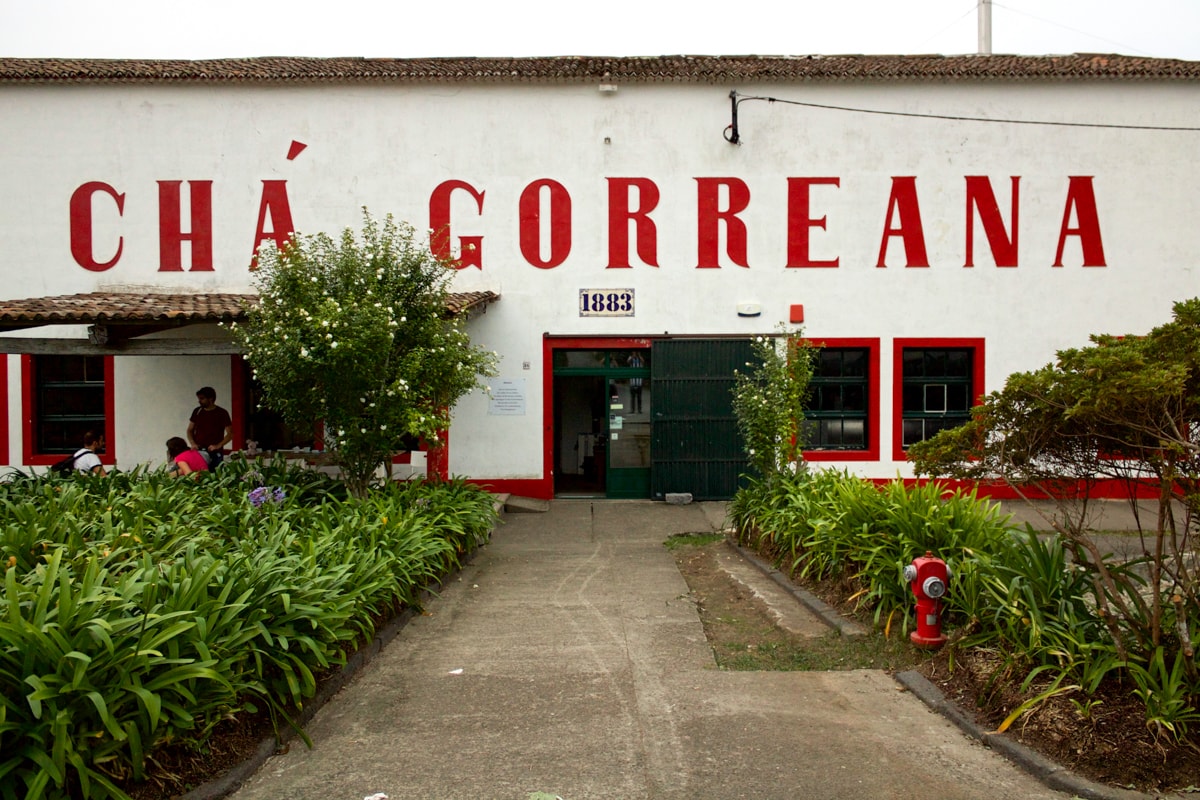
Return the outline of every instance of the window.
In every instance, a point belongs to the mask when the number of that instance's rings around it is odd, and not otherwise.
[[[866,448],[868,380],[867,371],[870,356],[865,348],[823,348],[815,353],[813,377],[810,384],[811,396],[805,422],[805,446],[814,449],[838,449],[861,450]]]
[[[971,408],[982,391],[983,353],[981,340],[897,340],[899,429],[899,450],[932,437],[940,431],[957,427],[969,421]]]
[[[273,452],[277,451],[321,449],[322,443],[318,435],[319,423],[294,429],[285,423],[281,414],[270,408],[262,405],[263,392],[247,361],[238,358],[234,370],[235,379],[233,394],[241,400],[235,400],[231,409],[234,422],[234,447],[240,446],[241,441],[254,441],[258,451]],[[239,427],[239,415],[242,422]]]
[[[113,448],[111,424],[112,392],[112,358],[107,356],[40,355],[24,357],[29,409],[25,448],[27,456],[74,453],[80,446],[87,430],[105,434],[108,440],[107,453],[111,460]]]
[[[805,409],[804,436],[805,458],[811,461],[832,460],[877,460],[879,452],[878,422],[879,406],[879,341],[875,339],[835,339],[812,341],[819,348],[813,354],[813,373],[810,383],[810,394]]]

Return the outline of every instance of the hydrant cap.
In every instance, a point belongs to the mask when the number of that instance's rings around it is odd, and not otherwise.
[[[932,576],[925,579],[922,585],[922,589],[925,595],[932,599],[937,599],[943,596],[946,591],[946,584],[940,577]]]

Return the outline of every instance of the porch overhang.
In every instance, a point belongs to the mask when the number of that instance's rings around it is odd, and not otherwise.
[[[145,338],[152,334],[204,324],[211,325],[245,321],[247,309],[258,302],[258,295],[231,293],[183,293],[94,292],[88,293],[0,301],[0,354],[62,355],[236,355],[243,351],[227,336]],[[446,302],[446,314],[451,317],[485,312],[487,305],[500,298],[494,291],[449,293]],[[88,337],[51,337],[5,336],[6,333],[44,327],[88,325]]]

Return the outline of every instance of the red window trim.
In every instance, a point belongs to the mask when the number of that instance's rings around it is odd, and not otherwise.
[[[35,383],[35,356],[31,354],[22,354],[21,360],[22,408],[22,464],[33,466],[49,466],[62,459],[62,454],[49,454],[35,453],[33,449],[36,408]],[[117,462],[117,445],[115,433],[115,373],[113,356],[104,356],[104,371],[105,435],[106,445],[104,452],[99,455],[102,465],[111,466]]]
[[[232,414],[234,410],[248,406],[245,401],[249,386],[245,378],[246,371],[243,367],[244,358],[240,355],[231,355],[230,360],[230,378],[231,398],[228,404],[231,412],[231,440],[226,447],[236,452],[245,449],[245,421],[243,413]]]
[[[936,348],[940,349],[955,348],[973,350],[972,386],[975,404],[978,404],[985,393],[985,338],[898,338],[893,340],[893,406],[892,413],[893,435],[893,460],[898,461],[907,461],[907,455],[903,443],[903,350],[907,348]]]
[[[8,355],[0,358],[0,383],[3,387],[3,391],[0,391],[0,418],[3,422],[0,426],[0,465],[9,465],[11,461],[8,416],[9,404],[8,369]]]
[[[867,413],[868,435],[867,450],[805,450],[802,455],[806,461],[817,462],[844,461],[879,461],[881,447],[880,428],[880,394],[881,390],[880,373],[881,350],[879,338],[807,338],[803,340],[819,347],[867,349],[869,358],[868,373],[868,406]]]

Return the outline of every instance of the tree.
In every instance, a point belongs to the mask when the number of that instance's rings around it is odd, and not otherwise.
[[[454,272],[415,240],[413,229],[388,217],[381,226],[364,208],[364,224],[360,236],[347,228],[337,243],[325,234],[293,237],[283,249],[265,248],[260,252],[255,283],[260,295],[257,303],[247,308],[247,320],[232,330],[264,391],[263,403],[280,413],[292,427],[323,422],[326,447],[354,495],[364,496],[377,469],[402,447],[406,437],[419,437],[434,442],[449,425],[453,403],[479,385],[480,377],[494,374],[495,354],[471,345],[460,318],[449,317],[446,310],[447,286]]]
[[[768,479],[784,468],[794,469],[802,465],[804,406],[809,394],[809,386],[813,372],[813,347],[794,333],[785,332],[782,337],[758,336],[752,346],[755,362],[747,362],[748,372],[737,373],[734,391],[733,408],[750,463],[759,474]]]
[[[1164,644],[1195,681],[1193,631],[1200,617],[1200,577],[1190,543],[1200,510],[1200,298],[1174,304],[1173,320],[1142,336],[1093,335],[1090,347],[1060,351],[1055,362],[1038,370],[1009,376],[1004,388],[986,397],[967,424],[909,448],[908,454],[918,474],[1005,482],[1023,496],[1042,494],[1059,500],[1059,514],[1050,523],[1072,550],[1076,563],[1091,573],[1099,615],[1108,626],[1121,657],[1144,662]],[[1157,497],[1157,512],[1149,531],[1146,587],[1137,573],[1107,563],[1087,533],[1089,488],[1102,479],[1125,481],[1131,501],[1149,487]]]

